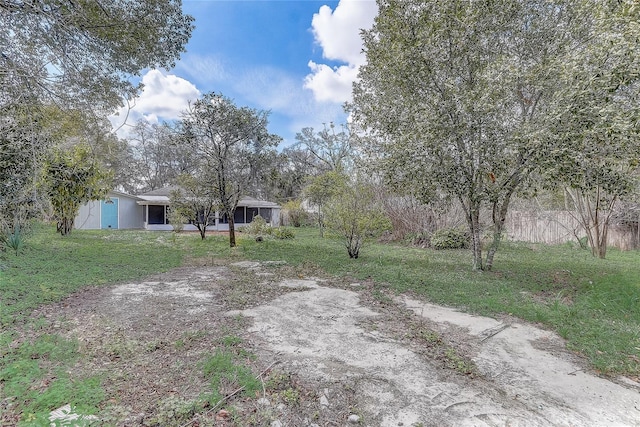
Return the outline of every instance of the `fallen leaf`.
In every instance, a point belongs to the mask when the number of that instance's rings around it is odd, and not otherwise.
[[[224,420],[230,417],[230,412],[224,409],[222,409],[216,413],[216,421],[219,421]]]

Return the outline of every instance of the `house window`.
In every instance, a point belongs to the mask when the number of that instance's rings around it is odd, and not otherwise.
[[[253,218],[258,215],[258,208],[247,208],[247,223],[248,223],[252,222]]]
[[[211,225],[215,225],[215,212],[210,212],[208,216],[206,218],[206,224],[207,226]],[[204,224],[205,220],[205,210],[201,208],[198,212],[197,216],[198,220],[199,223]]]
[[[271,208],[260,208],[259,211],[259,215],[268,223],[270,223],[271,222],[272,210]]]
[[[148,224],[165,224],[165,206],[161,205],[148,205]]]
[[[226,214],[222,214],[219,219],[219,223],[222,224],[228,224],[228,218]]]
[[[237,207],[234,213],[234,223],[240,224],[244,224],[245,222],[245,207]]]

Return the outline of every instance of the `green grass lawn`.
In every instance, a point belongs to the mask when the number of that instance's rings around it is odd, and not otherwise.
[[[14,325],[41,304],[57,300],[83,287],[96,286],[139,278],[176,267],[193,258],[243,258],[255,260],[284,260],[293,265],[309,264],[319,267],[331,275],[349,276],[355,280],[372,279],[378,287],[401,293],[410,292],[433,302],[457,307],[470,312],[487,315],[510,314],[554,330],[567,339],[570,349],[585,355],[596,369],[606,374],[640,375],[640,253],[610,250],[606,260],[595,259],[590,254],[571,245],[551,246],[514,243],[505,243],[497,254],[494,272],[472,272],[470,251],[436,251],[393,244],[374,244],[364,247],[358,260],[350,259],[340,240],[329,237],[321,239],[316,228],[295,229],[296,238],[288,240],[266,240],[260,243],[240,235],[239,248],[229,249],[225,236],[210,236],[204,242],[195,234],[114,230],[110,231],[74,231],[70,236],[60,237],[52,226],[39,226],[33,230],[19,256],[7,252],[0,254],[0,321],[6,343]]]
[[[41,304],[58,300],[79,289],[88,286],[95,286],[143,277],[152,273],[165,271],[181,265],[185,252],[171,240],[171,233],[158,234],[139,231],[74,231],[71,235],[63,237],[55,232],[55,226],[36,226],[26,238],[26,242],[18,257],[11,251],[0,253],[0,324],[4,327],[18,320]]]

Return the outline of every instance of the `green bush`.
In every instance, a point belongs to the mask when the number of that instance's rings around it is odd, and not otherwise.
[[[17,226],[11,230],[7,230],[3,232],[0,232],[0,243],[2,243],[1,249],[3,247],[15,251],[16,257],[24,244],[24,232]]]
[[[469,235],[466,230],[459,228],[444,228],[436,231],[431,237],[430,242],[432,248],[437,250],[450,249],[463,249],[469,247]]]
[[[245,226],[243,230],[247,233],[253,235],[260,236],[264,234],[270,234],[269,229],[270,228],[267,224],[265,220],[260,215],[256,215],[253,219],[251,223]]]
[[[407,233],[404,238],[404,242],[413,245],[426,247],[431,245],[430,239],[431,239],[430,233],[423,231],[424,232],[419,232]]]
[[[171,224],[175,233],[179,233],[183,231],[185,224],[188,220],[184,214],[182,213],[180,209],[170,209],[168,215],[169,224]]]
[[[290,229],[282,227],[277,227],[279,228],[273,228],[271,231],[271,235],[278,239],[293,239],[295,236],[294,232]]]
[[[285,203],[282,207],[282,213],[283,218],[285,218],[289,225],[296,227],[300,227],[309,223],[310,220],[309,215],[302,207],[300,201],[296,200],[292,200]]]

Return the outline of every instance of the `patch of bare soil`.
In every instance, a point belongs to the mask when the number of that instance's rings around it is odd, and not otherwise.
[[[343,279],[324,277],[312,267],[293,268],[282,263],[240,262],[226,265],[212,259],[209,264],[183,268],[138,282],[85,290],[33,314],[48,320],[45,331],[79,340],[82,359],[74,368],[74,376],[100,375],[108,398],[101,409],[99,425],[128,426],[439,426],[545,426],[640,425],[640,389],[631,384],[624,386],[590,375],[580,360],[565,351],[563,340],[552,334],[507,318],[501,321],[468,315],[406,297],[397,297],[368,282],[352,283]],[[235,363],[248,367],[261,386],[251,393],[240,389],[240,378],[226,377],[217,383],[221,395],[212,401],[212,376],[205,374],[204,362],[219,350],[233,355]]]

